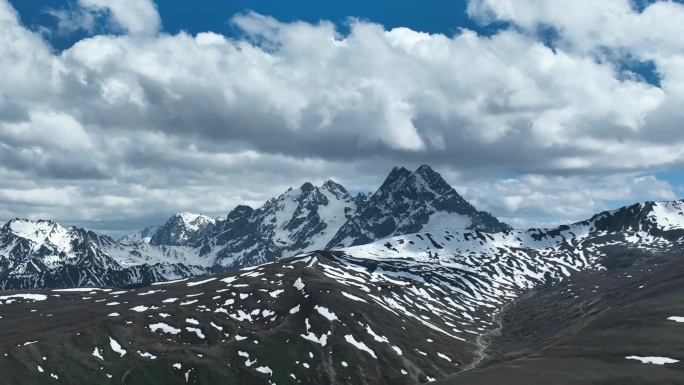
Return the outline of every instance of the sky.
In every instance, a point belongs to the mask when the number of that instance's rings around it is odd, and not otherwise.
[[[578,0],[571,3],[549,0],[394,1],[390,2],[251,1],[51,0],[0,0],[0,223],[14,218],[49,219],[116,235],[164,222],[172,213],[186,211],[223,217],[239,203],[258,207],[266,200],[308,181],[319,185],[331,178],[352,191],[374,191],[394,166],[431,165],[470,202],[516,227],[550,226],[590,217],[594,213],[640,201],[682,199],[684,191],[684,4],[680,1]]]

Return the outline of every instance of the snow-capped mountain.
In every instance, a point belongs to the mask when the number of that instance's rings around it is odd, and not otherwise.
[[[489,213],[478,211],[464,199],[436,172],[428,166],[422,165],[414,173],[404,168],[394,168],[377,192],[368,199],[366,208],[350,218],[340,229],[333,239],[328,243],[327,248],[334,248],[358,245],[397,235],[415,233],[422,231],[476,229],[489,232],[497,232],[511,229],[511,227],[499,221]]]
[[[215,261],[215,267],[224,269],[257,264],[275,260],[287,255],[312,250],[323,249],[347,220],[365,206],[363,196],[354,198],[340,185],[332,181],[328,181],[318,188],[307,182],[297,189],[291,189],[277,198],[271,199],[261,208],[254,210],[245,206],[241,206],[232,211],[224,222],[217,229],[217,234],[203,249],[201,254]]]
[[[168,263],[167,259],[162,266],[157,260],[153,263],[124,266],[112,256],[111,249],[123,247],[107,236],[99,236],[93,232],[74,227],[65,228],[54,222],[42,220],[34,221],[16,219],[10,221],[0,228],[0,289],[9,289],[49,287],[66,287],[97,284],[118,285],[137,283],[146,283],[208,273],[206,269],[186,263]]]
[[[36,222],[26,220],[16,219],[10,221],[0,228],[0,268],[2,273],[17,274],[31,274],[68,265],[75,266],[100,266],[104,268],[115,268],[119,265],[100,248],[100,239],[95,233],[81,229],[71,227],[66,229],[52,221],[40,220]]]
[[[202,236],[206,233],[210,233],[213,228],[220,219],[216,219],[201,215],[184,212],[173,215],[169,220],[150,235],[149,243],[153,245],[178,246],[184,246],[190,244],[196,244],[202,241]]]
[[[224,219],[215,219],[202,215],[187,213],[174,214],[164,225],[151,227],[116,241],[111,238],[76,228],[66,229],[51,221],[14,220],[7,224],[0,233],[0,288],[32,288],[41,285],[110,284],[129,284],[185,277],[209,273],[211,267],[216,270],[252,265],[278,259],[284,255],[323,248],[339,228],[364,203],[364,196],[351,197],[343,187],[332,181],[328,181],[318,188],[307,182],[298,189],[291,189],[279,197],[270,200],[262,207],[255,210],[246,206],[239,206]]]
[[[152,235],[150,244],[156,246],[187,246],[193,249],[178,251],[176,255],[185,254],[193,264],[211,267],[216,271],[259,264],[302,252],[361,244],[392,236],[427,230],[457,229],[480,229],[486,231],[497,231],[511,229],[489,214],[477,210],[460,196],[438,173],[425,165],[412,172],[402,168],[394,168],[376,194],[369,196],[362,194],[352,197],[344,187],[332,181],[328,181],[318,188],[307,182],[297,189],[291,189],[277,198],[271,199],[258,209],[242,206],[237,207],[224,220],[212,222],[205,216],[204,227],[189,228],[179,215],[171,218],[160,230],[164,235]],[[178,262],[183,258],[174,256],[173,261]],[[156,255],[169,254],[167,249]],[[139,252],[146,256],[154,253]],[[151,260],[162,261],[155,256]],[[175,238],[182,233],[180,241]]]
[[[466,201],[434,171],[425,165],[413,172],[395,167],[377,192],[369,196],[361,194],[353,197],[339,184],[329,181],[318,187],[308,183],[270,200],[258,209],[240,205],[223,218],[214,219],[203,215],[184,213],[175,214],[164,225],[148,228],[118,241],[78,228],[64,228],[51,221],[12,220],[0,229],[0,288],[30,288],[46,285],[64,286],[82,284],[122,285],[185,277],[255,265],[310,251],[362,245],[406,234],[431,233],[469,234],[468,229],[477,229],[477,242],[456,251],[465,254],[474,253],[478,242],[486,255],[494,255],[503,247],[506,253],[519,253],[523,250],[538,250],[541,245],[560,244],[576,253],[592,253],[575,245],[586,237],[625,237],[614,241],[623,244],[637,242],[645,247],[674,247],[682,232],[683,202],[649,202],[599,214],[584,222],[552,229],[513,230],[487,213],[478,211]]]
[[[678,362],[684,355],[676,323],[667,319],[681,307],[681,280],[684,273],[684,201],[639,204],[599,214],[583,222],[551,229],[506,230],[495,234],[476,230],[438,230],[402,235],[333,251],[312,252],[258,266],[202,278],[132,289],[89,288],[78,291],[48,291],[0,296],[0,348],[9,359],[0,360],[1,382],[42,383],[51,377],[74,383],[97,383],[110,379],[131,384],[194,383],[408,384],[423,383],[457,374],[452,383],[499,384],[502,377],[492,377],[486,369],[500,362],[513,362],[503,368],[518,368],[540,361],[531,353],[553,355],[548,346],[560,340],[560,366],[571,360],[578,366],[580,354],[592,376],[605,375],[615,383],[638,383],[640,364],[632,359],[643,345]],[[673,383],[681,367],[673,366],[676,372],[648,371],[655,383]],[[583,353],[563,349],[569,342],[586,344],[602,338],[597,344],[586,346]],[[460,373],[477,378],[477,370],[485,360],[483,380],[459,382]],[[544,383],[579,383],[553,381],[556,370],[547,369],[544,376],[533,377]],[[633,330],[652,324],[662,329],[635,334]],[[534,306],[535,292],[550,296]],[[590,326],[605,329],[592,335]],[[586,372],[573,367],[573,375]]]

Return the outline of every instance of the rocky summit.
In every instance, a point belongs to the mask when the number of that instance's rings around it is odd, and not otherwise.
[[[507,230],[496,232],[461,229],[421,231],[330,251],[312,251],[247,268],[146,286],[102,287],[9,291],[0,294],[0,384],[76,383],[171,384],[415,384],[435,381],[442,384],[612,384],[684,384],[684,302],[681,282],[684,276],[684,201],[642,203],[598,214],[585,221],[550,229]]]

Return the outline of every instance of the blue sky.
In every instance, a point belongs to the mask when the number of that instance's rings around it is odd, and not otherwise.
[[[141,21],[125,10],[131,5],[150,6],[152,0],[3,0],[19,11],[21,27],[40,34],[50,47],[9,44],[17,61],[0,62],[0,85],[8,84],[0,93],[0,145],[9,150],[0,177],[13,178],[14,191],[0,190],[0,220],[16,217],[47,217],[76,224],[108,218],[120,229],[151,224],[177,211],[195,211],[222,216],[240,202],[255,206],[293,186],[333,179],[353,191],[374,191],[393,166],[431,165],[477,206],[522,226],[581,219],[601,210],[644,200],[671,199],[684,196],[684,144],[680,108],[684,101],[684,86],[673,63],[684,51],[684,7],[681,1],[579,0],[572,12],[554,0],[364,1],[261,1],[159,0],[150,20],[161,20],[162,30],[152,29],[144,39],[130,28]],[[61,33],[51,9],[96,18],[94,29]],[[54,140],[39,127],[56,119],[74,134],[68,144]],[[330,51],[330,31],[316,25],[319,20],[331,21],[352,44]],[[245,51],[218,49],[216,37],[195,37],[202,32],[214,32],[244,44]],[[9,107],[21,107],[35,133],[15,125],[16,115],[3,114]],[[250,38],[265,33],[270,47]],[[362,20],[350,35],[350,17]],[[180,31],[188,31],[194,40],[175,35]],[[303,30],[291,22],[307,22]]]
[[[355,17],[382,24],[388,29],[399,27],[406,27],[416,31],[453,35],[461,28],[470,29],[482,35],[487,36],[507,27],[509,23],[502,22],[483,25],[469,18],[466,12],[467,2],[463,0],[448,1],[436,0],[413,1],[409,0],[387,1],[374,1],[352,0],[337,2],[327,2],[307,0],[285,2],[259,1],[168,0],[156,3],[163,22],[163,31],[174,34],[182,30],[194,34],[201,32],[211,31],[234,37],[239,32],[229,21],[234,14],[252,11],[271,16],[283,22],[300,21],[315,23],[321,20],[333,21],[344,35],[348,30],[347,18]],[[44,11],[50,9],[72,9],[76,7],[74,0],[34,0],[28,1],[10,0],[25,22],[35,28],[40,26],[55,29],[56,19]],[[622,62],[622,67],[638,74],[651,84],[659,85],[658,76],[652,63],[631,60]],[[47,37],[55,48],[59,50],[67,48],[88,34],[82,31],[66,35],[54,34]],[[642,8],[654,0],[634,1],[635,6]],[[100,32],[108,32],[102,25]]]
[[[345,33],[348,17],[358,17],[382,24],[387,28],[406,27],[422,32],[452,34],[460,28],[469,28],[485,34],[497,29],[491,26],[481,27],[466,15],[466,2],[461,0],[452,1],[426,0],[418,2],[409,0],[387,1],[373,1],[353,0],[333,2],[305,0],[283,2],[256,0],[258,1],[166,0],[157,4],[165,32],[174,33],[183,30],[193,33],[211,31],[231,36],[237,31],[228,20],[235,14],[251,10],[286,22],[300,20],[314,23],[320,20],[328,20],[337,24],[341,32]],[[11,0],[12,5],[16,8],[25,23],[34,26],[54,27],[56,22],[55,18],[45,13],[45,9],[68,9],[74,7],[74,2],[65,0]],[[69,36],[53,35],[52,40],[56,47],[63,48],[82,38],[82,33]]]

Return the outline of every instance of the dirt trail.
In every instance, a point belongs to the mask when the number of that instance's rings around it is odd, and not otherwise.
[[[487,357],[486,350],[489,346],[493,337],[500,335],[503,327],[503,314],[510,308],[515,306],[516,301],[513,301],[505,305],[495,313],[492,318],[493,321],[497,326],[491,330],[478,336],[475,342],[478,346],[478,348],[475,353],[475,357],[471,363],[464,367],[463,371],[468,371],[474,369]]]

